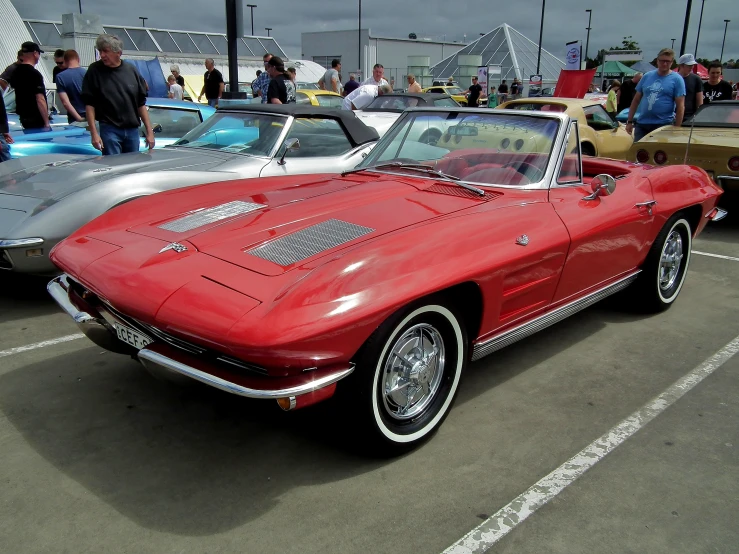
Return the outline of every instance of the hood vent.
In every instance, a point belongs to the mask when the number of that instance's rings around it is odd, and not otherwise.
[[[224,204],[201,210],[171,221],[158,227],[162,229],[178,233],[190,231],[199,227],[233,217],[261,209],[266,207],[266,205],[241,201],[233,201]]]
[[[335,219],[331,219],[303,229],[247,251],[246,253],[272,262],[281,266],[288,266],[315,255],[351,241],[374,231],[374,229]]]
[[[500,196],[500,193],[489,191],[485,191],[485,196],[481,196],[475,192],[456,185],[435,184],[425,189],[428,193],[429,192],[479,200],[491,200]]]

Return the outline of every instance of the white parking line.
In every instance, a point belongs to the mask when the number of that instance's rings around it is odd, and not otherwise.
[[[23,352],[45,347],[82,338],[85,336],[81,332],[76,334],[68,335],[28,345],[18,347],[6,350],[0,351],[0,358]]]
[[[710,253],[699,251],[691,251],[692,254],[703,255],[703,256],[714,257],[716,258],[739,262],[739,258],[735,257],[728,256]]]
[[[457,542],[445,550],[443,554],[463,554],[484,553],[518,525],[547,503],[607,455],[721,366],[739,351],[739,335],[725,346],[663,392],[539,481],[470,532]]]

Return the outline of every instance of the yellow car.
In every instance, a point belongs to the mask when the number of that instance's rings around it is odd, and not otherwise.
[[[467,106],[467,91],[458,86],[433,86],[428,88],[422,89],[422,92],[427,93],[449,94],[454,100],[463,106]]]
[[[711,176],[718,186],[726,190],[739,191],[739,101],[722,101],[702,105],[693,118],[691,135],[691,122],[686,122],[683,127],[664,126],[646,135],[632,146],[628,160],[655,165],[677,165],[686,163],[702,168]]]
[[[307,104],[315,106],[334,108],[341,108],[344,97],[332,91],[316,89],[298,89],[296,92],[296,102],[299,104]]]
[[[494,109],[507,109],[564,112],[573,118],[578,120],[581,146],[583,155],[621,159],[627,159],[633,142],[632,136],[627,133],[624,127],[610,117],[601,104],[596,101],[584,99],[574,99],[545,97],[547,98],[523,98],[509,101],[499,105]]]

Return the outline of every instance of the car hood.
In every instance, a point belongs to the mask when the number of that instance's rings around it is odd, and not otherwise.
[[[665,126],[647,135],[634,145],[637,149],[639,144],[651,143],[654,144],[672,144],[679,145],[683,147],[690,141],[691,145],[707,145],[723,147],[735,148],[739,139],[739,130],[735,129],[711,128],[705,128],[697,127],[693,128],[691,136],[691,128],[688,126],[683,127]]]
[[[24,196],[40,199],[58,199],[100,182],[105,181],[117,176],[138,174],[155,171],[208,171],[230,159],[228,154],[203,150],[190,150],[182,148],[168,148],[144,152],[110,156],[84,156],[52,155],[32,156],[11,160],[0,164],[0,194]]]

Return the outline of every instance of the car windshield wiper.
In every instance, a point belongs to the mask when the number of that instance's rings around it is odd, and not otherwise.
[[[481,196],[485,196],[485,191],[481,189],[468,184],[464,182],[458,177],[444,173],[433,168],[420,164],[413,164],[401,162],[390,162],[354,169],[342,172],[342,176],[367,170],[389,168],[393,167],[420,171],[453,182],[461,187],[474,192]]]

